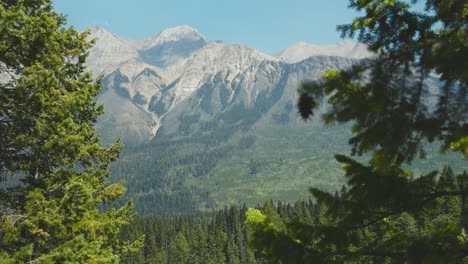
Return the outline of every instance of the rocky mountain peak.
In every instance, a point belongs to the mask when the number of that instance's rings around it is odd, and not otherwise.
[[[161,45],[165,43],[175,42],[183,40],[197,41],[201,40],[206,42],[206,38],[202,35],[195,29],[189,26],[185,25],[170,28],[162,31],[151,39],[151,43],[148,45],[151,47],[158,45]]]

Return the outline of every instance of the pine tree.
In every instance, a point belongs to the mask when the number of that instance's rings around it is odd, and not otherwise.
[[[183,264],[188,263],[189,258],[190,254],[190,248],[188,243],[183,233],[182,232],[178,232],[176,236],[174,237],[170,243],[169,248],[169,262],[172,263],[179,264]]]
[[[124,195],[123,182],[110,184],[108,180],[109,173],[108,165],[118,157],[121,144],[114,144],[106,148],[100,146],[93,127],[98,115],[102,113],[103,108],[96,106],[95,97],[101,89],[100,83],[93,80],[91,74],[84,71],[84,63],[91,44],[86,41],[87,32],[79,33],[74,29],[65,27],[66,19],[54,11],[50,0],[35,0],[13,1],[7,0],[0,4],[0,173],[19,176],[22,183],[0,197],[0,259],[7,263],[64,263],[68,262],[83,263],[117,263],[121,253],[133,249],[141,244],[141,240],[130,243],[117,240],[120,226],[129,223],[133,203],[129,202],[117,210],[111,206],[101,207]]]
[[[226,243],[226,236],[223,232],[221,228],[217,225],[213,233],[210,233],[209,242],[210,258],[206,260],[208,261],[205,263],[226,263],[226,258],[224,250],[224,246]]]
[[[464,193],[463,193],[460,198],[460,204],[461,212],[460,221],[465,230],[468,230],[468,194]],[[468,189],[468,172],[465,171],[462,175],[457,176],[457,181],[459,188],[459,189],[464,190]]]
[[[144,250],[145,263],[149,263],[147,264],[153,263],[157,263],[156,260],[158,257],[158,250],[153,232],[149,232],[145,237],[146,239],[145,243]]]
[[[191,259],[194,260],[193,263],[204,263],[204,262],[208,257],[208,244],[206,231],[201,224],[197,224],[194,229],[193,231],[193,235],[192,240],[188,241],[191,245],[192,250],[191,251],[192,256]]]
[[[285,263],[310,262],[398,262],[421,263],[464,262],[468,253],[468,242],[463,225],[467,223],[459,220],[460,214],[455,201],[464,201],[468,190],[465,184],[454,184],[453,177],[441,168],[442,174],[436,171],[418,174],[409,170],[407,165],[417,159],[425,159],[427,144],[437,142],[443,151],[454,151],[468,156],[468,77],[466,73],[468,53],[466,23],[468,16],[466,0],[443,1],[427,0],[422,11],[405,1],[389,0],[350,0],[350,7],[362,12],[362,16],[355,19],[351,24],[339,26],[343,36],[353,37],[357,34],[360,41],[366,44],[377,55],[342,71],[328,70],[320,81],[304,83],[298,103],[299,111],[304,119],[310,118],[321,100],[326,100],[330,106],[323,116],[326,124],[352,122],[352,136],[349,141],[352,148],[351,155],[371,158],[365,164],[345,155],[336,155],[337,161],[343,164],[348,187],[340,193],[331,194],[315,188],[310,189],[319,206],[324,206],[326,221],[315,221],[319,225],[313,226],[296,223],[288,225],[285,230],[276,228],[272,221],[262,213],[249,213],[247,221],[253,230],[253,244],[274,260],[279,260]],[[440,92],[430,96],[437,97],[437,105],[429,104],[427,82],[435,73],[441,85]],[[405,228],[404,221],[410,226],[417,225],[418,232]],[[463,175],[457,175],[458,182],[462,181]],[[440,211],[437,205],[442,205],[446,208]]]

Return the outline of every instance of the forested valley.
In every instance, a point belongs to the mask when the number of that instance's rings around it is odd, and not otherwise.
[[[251,209],[246,206],[238,207],[227,207],[214,213],[175,217],[138,216],[131,225],[123,228],[119,237],[126,240],[133,240],[144,234],[145,238],[142,249],[137,253],[126,255],[123,259],[125,263],[253,263],[272,263],[273,259],[259,248],[248,246],[255,233],[255,228],[247,221],[247,215],[255,215],[259,211],[269,217],[273,225],[280,231],[292,226],[302,226],[302,232],[307,232],[307,228],[315,228],[334,222],[333,218],[328,215],[324,204],[309,200],[292,203],[288,203],[268,201]],[[409,236],[422,237],[426,236],[435,230],[443,229],[446,221],[468,221],[468,196],[438,198],[433,205],[438,209],[421,215],[415,216],[405,213],[395,218],[395,229]],[[437,183],[436,190],[449,192],[457,190],[459,185],[468,185],[468,173],[456,175],[451,168],[445,167]],[[379,243],[375,240],[381,239],[382,229],[369,227],[352,233],[352,238],[355,242],[356,246],[365,247],[370,243]],[[363,261],[370,263],[385,263],[385,256],[369,255]],[[280,254],[299,255],[308,253],[295,248],[287,248],[291,251],[285,253],[279,244],[277,249]],[[268,236],[261,239],[253,240],[259,245],[272,242]],[[343,196],[346,192],[344,185],[341,191],[335,192],[335,197]],[[297,259],[297,264],[302,260]]]
[[[98,27],[80,31],[67,24],[66,15],[57,12],[51,0],[0,0],[0,264],[35,263],[357,263],[468,263],[468,29],[468,6],[465,0],[367,0],[349,1],[349,7],[359,13],[351,22],[337,27],[342,37],[360,41],[350,49],[366,57],[345,57],[323,54],[294,61],[274,57],[245,46],[207,40],[191,27],[183,26],[167,30],[152,38],[139,41],[119,37]],[[121,138],[115,137],[117,130],[129,133]],[[175,51],[168,61],[163,55]],[[103,39],[89,39],[93,33]]]

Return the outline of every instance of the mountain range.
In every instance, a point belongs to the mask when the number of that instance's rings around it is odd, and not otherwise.
[[[125,145],[122,155],[111,167],[112,180],[126,180],[127,196],[133,198],[139,213],[156,215],[190,213],[216,209],[229,204],[255,204],[270,199],[288,201],[308,198],[307,188],[312,186],[331,191],[340,188],[344,181],[340,166],[332,157],[337,153],[348,153],[349,126],[324,127],[318,118],[305,122],[298,117],[296,106],[300,84],[305,81],[318,79],[328,69],[344,69],[372,55],[363,44],[357,44],[350,41],[340,41],[334,45],[318,46],[301,42],[275,54],[266,54],[248,46],[208,40],[195,29],[186,25],[165,30],[152,37],[140,40],[132,40],[111,33],[100,27],[91,27],[89,38],[96,41],[89,53],[87,67],[97,76],[103,76],[103,89],[97,100],[105,105],[105,114],[98,119],[96,129],[104,144],[109,144],[119,138]],[[324,111],[327,106],[323,105],[319,111]]]
[[[157,134],[180,136],[187,130],[202,132],[204,126],[212,123],[216,126],[225,126],[237,111],[258,112],[254,123],[268,115],[279,122],[295,118],[294,110],[290,106],[295,104],[296,89],[301,81],[318,78],[327,68],[341,68],[350,66],[354,60],[371,56],[364,45],[343,40],[332,46],[318,46],[302,42],[273,55],[269,55],[244,45],[210,42],[195,29],[188,26],[181,26],[165,30],[152,37],[140,40],[131,40],[111,33],[100,27],[92,26],[89,38],[96,41],[88,56],[87,67],[97,76],[104,76],[104,91],[99,98],[106,106],[106,113],[98,125],[103,134],[104,141],[108,142],[119,135],[129,144],[138,144],[153,138]],[[190,126],[180,120],[192,119]],[[246,120],[234,120],[242,123]],[[104,127],[113,127],[111,131]]]
[[[102,76],[103,89],[97,99],[105,108],[105,113],[98,119],[96,130],[103,143],[110,144],[118,138],[126,145],[120,157],[111,167],[111,179],[127,181],[127,197],[134,199],[136,210],[143,214],[161,215],[194,213],[218,209],[224,205],[257,204],[269,199],[288,201],[307,198],[310,185],[330,192],[339,189],[344,182],[341,166],[332,157],[337,153],[350,153],[347,141],[350,135],[349,124],[325,127],[318,117],[306,122],[299,118],[296,107],[301,82],[319,79],[327,69],[345,69],[362,60],[373,56],[363,44],[342,40],[333,45],[319,46],[301,42],[275,54],[266,54],[248,46],[208,40],[195,29],[185,25],[168,29],[152,37],[139,40],[132,40],[111,33],[102,28],[93,26],[88,39],[96,41],[89,53],[87,66],[96,76]],[[453,163],[449,157],[437,155],[413,165],[418,169],[430,170],[442,164]],[[433,100],[430,94],[438,94],[439,86],[437,76],[427,80],[428,91],[427,100]],[[328,105],[322,104],[316,116],[325,111]]]

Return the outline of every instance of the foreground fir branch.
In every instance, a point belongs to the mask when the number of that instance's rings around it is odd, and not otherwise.
[[[430,143],[440,144],[442,152],[450,151],[459,152],[464,160],[468,152],[468,105],[467,44],[468,34],[466,21],[468,8],[465,1],[425,1],[425,10],[418,10],[406,1],[368,0],[350,1],[350,7],[363,12],[363,16],[355,19],[351,24],[338,27],[344,37],[357,37],[377,55],[349,69],[340,71],[329,70],[319,82],[303,84],[298,105],[300,113],[305,120],[312,116],[320,101],[325,98],[330,107],[322,117],[327,124],[349,122],[353,123],[352,134],[349,143],[352,147],[352,155],[368,154],[369,160],[365,164],[345,155],[337,155],[335,159],[343,165],[348,187],[334,195],[312,188],[311,192],[319,204],[326,205],[326,221],[312,225],[293,221],[284,228],[278,227],[268,216],[256,211],[247,212],[247,222],[253,231],[252,244],[273,262],[288,263],[334,263],[338,262],[357,263],[371,262],[380,263],[460,263],[468,260],[468,240],[466,233],[468,226],[468,176],[466,172],[454,173],[449,167],[420,175],[407,169],[413,161],[426,158],[427,153],[425,147]],[[434,94],[428,90],[427,79],[437,80],[441,88]]]

